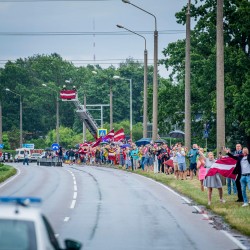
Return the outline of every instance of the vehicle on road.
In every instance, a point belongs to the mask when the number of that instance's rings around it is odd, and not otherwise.
[[[39,159],[41,155],[40,153],[39,153],[32,153],[30,157],[30,162],[36,162],[38,158]]]
[[[24,151],[28,151],[27,152],[29,156],[29,160],[31,155],[31,150],[28,148],[19,148],[17,149],[16,150],[16,155],[14,157],[14,161],[16,162],[20,162],[24,160]]]
[[[14,250],[24,249],[31,250],[63,250],[61,249],[70,250],[80,250],[82,245],[82,244],[76,241],[67,239],[65,241],[65,248],[61,248],[56,238],[53,230],[49,222],[45,216],[41,213],[40,209],[36,207],[30,206],[30,204],[39,203],[41,202],[41,199],[37,198],[21,197],[0,197],[0,248],[5,250],[9,249]]]

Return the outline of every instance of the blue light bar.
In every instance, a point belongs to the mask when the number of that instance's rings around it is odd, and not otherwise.
[[[42,199],[41,198],[31,197],[0,197],[0,203],[15,203],[24,205],[28,205],[32,203],[41,203],[42,201]]]

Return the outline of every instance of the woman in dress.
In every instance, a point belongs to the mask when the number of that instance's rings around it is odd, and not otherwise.
[[[211,205],[212,193],[213,188],[217,188],[219,192],[220,202],[223,202],[224,204],[225,200],[223,198],[223,194],[222,185],[221,178],[220,180],[219,174],[216,174],[212,176],[207,176],[204,180],[203,185],[208,188],[208,203],[209,207]],[[206,171],[207,174],[209,170],[215,161],[213,152],[209,152],[208,155],[208,157],[205,157],[203,153],[199,149],[199,155],[204,158]]]
[[[203,184],[206,174],[205,161],[203,156],[199,156],[197,162],[197,164],[198,174],[199,172],[198,176],[201,186],[201,191],[204,191],[204,186]],[[198,149],[203,153],[204,153],[204,152],[203,148]]]

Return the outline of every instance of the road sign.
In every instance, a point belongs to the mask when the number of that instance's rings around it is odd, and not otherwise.
[[[0,149],[3,149],[4,148],[4,144],[0,144]]]
[[[59,149],[59,144],[55,143],[53,143],[51,147],[53,151],[54,150],[55,151]]]
[[[25,148],[34,149],[34,146],[36,145],[32,144],[23,144],[22,147]]]
[[[209,134],[208,135],[208,130],[204,130],[203,133],[203,138],[208,138]]]
[[[107,129],[98,129],[97,134],[97,136],[98,138],[103,137],[107,135]]]

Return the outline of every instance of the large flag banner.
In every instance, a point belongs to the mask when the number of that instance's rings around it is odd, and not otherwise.
[[[236,165],[236,161],[237,162],[235,159],[228,157],[223,157],[215,162],[211,167],[208,172],[206,176],[212,176],[218,173],[227,178],[236,179],[237,175],[236,175],[232,173]]]
[[[114,129],[112,129],[107,135],[103,137],[103,141],[111,140],[111,142],[114,138]]]
[[[91,146],[91,147],[95,147],[99,145],[102,141],[102,137],[99,138],[94,142],[93,143]]]
[[[60,94],[61,99],[68,100],[77,98],[76,97],[76,91],[74,90],[62,90],[61,89]]]
[[[122,129],[121,129],[116,132],[115,131],[114,137],[114,141],[118,142],[119,141],[125,139],[125,135],[123,127]]]

